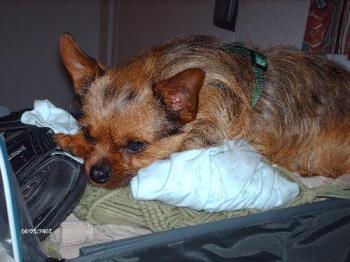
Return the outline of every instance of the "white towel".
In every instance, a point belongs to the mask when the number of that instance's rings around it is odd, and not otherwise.
[[[174,206],[192,208],[198,210],[205,210],[209,212],[228,211],[237,210],[245,208],[253,208],[265,210],[280,206],[293,199],[299,194],[299,188],[297,184],[289,181],[279,175],[277,170],[263,161],[262,156],[258,153],[244,140],[227,141],[223,146],[193,150],[172,154],[169,160],[158,161],[139,171],[138,175],[131,180],[131,187],[134,198],[141,200],[158,200]]]

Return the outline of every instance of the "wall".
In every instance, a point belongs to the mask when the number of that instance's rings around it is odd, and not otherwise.
[[[72,110],[73,91],[71,82],[66,73],[59,57],[58,42],[61,32],[67,31],[73,34],[82,48],[91,56],[100,58],[108,64],[120,64],[153,45],[158,44],[177,35],[201,34],[210,34],[218,37],[225,41],[230,41],[234,39],[262,47],[284,44],[292,45],[300,48],[302,42],[310,0],[239,0],[236,28],[235,33],[215,27],[212,23],[215,0],[94,0],[76,1],[56,0],[52,1],[28,0],[0,0],[0,105],[6,106],[12,110],[17,110],[27,107],[31,107],[35,99],[49,99],[57,105]]]
[[[117,48],[114,57],[115,61],[119,64],[123,63],[141,51],[169,39],[180,35],[207,34],[216,36],[225,41],[233,41],[233,32],[219,28],[213,25],[213,16],[215,0],[154,0],[150,1],[140,0],[133,0],[131,1],[119,1],[119,14],[118,25],[119,29],[115,39]]]
[[[285,0],[281,1],[275,0],[240,0],[238,10],[235,36],[235,40],[244,42],[254,46],[263,47],[281,45],[291,45],[301,49],[306,23],[310,2],[310,0]]]
[[[73,94],[70,80],[67,76],[59,57],[58,46],[59,37],[62,32],[71,32],[88,53],[94,56],[98,56],[99,46],[99,23],[100,5],[98,1],[67,1],[63,0],[47,1],[40,1],[0,0],[0,104],[5,106],[12,110],[18,110],[28,107],[32,107],[34,99],[49,99],[57,105],[70,109],[71,108]]]
[[[240,0],[239,2],[237,18],[236,24],[235,41],[240,41],[245,43],[250,46],[262,48],[280,45],[289,45],[300,49],[302,45],[308,14],[310,4],[310,0],[285,0],[281,1],[277,0]],[[350,71],[350,62],[345,55],[328,55],[328,58],[334,60],[348,68]]]
[[[233,33],[216,27],[212,23],[215,0],[103,0],[68,1],[64,0],[45,1],[41,0],[0,0],[0,105],[6,106],[13,111],[33,106],[34,99],[49,99],[57,105],[66,109],[72,110],[73,95],[71,82],[59,58],[58,45],[60,34],[65,31],[73,34],[81,47],[91,56],[99,58],[108,64],[122,63],[146,48],[180,34],[189,34],[202,33],[215,35],[230,42],[233,38]]]

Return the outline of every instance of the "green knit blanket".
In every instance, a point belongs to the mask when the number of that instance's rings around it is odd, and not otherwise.
[[[114,190],[109,190],[88,185],[82,198],[74,211],[76,216],[93,224],[118,224],[133,225],[145,227],[155,232],[159,232],[176,228],[205,223],[224,219],[234,217],[247,215],[259,212],[259,210],[249,209],[227,212],[208,213],[204,211],[198,211],[187,208],[181,208],[172,206],[156,201],[138,201],[133,198],[131,192],[130,187],[126,187]],[[337,185],[328,185],[310,189],[307,188],[297,180],[293,174],[279,168],[279,174],[299,184],[301,190],[298,197],[280,208],[290,207],[306,203],[310,203],[331,197],[344,198],[350,199],[350,188],[345,186]]]

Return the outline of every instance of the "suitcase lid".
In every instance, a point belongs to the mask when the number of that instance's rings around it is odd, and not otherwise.
[[[20,191],[10,164],[8,159],[8,155],[6,150],[4,137],[0,134],[0,169],[1,173],[0,188],[0,244],[2,249],[1,256],[5,261],[14,261],[18,262],[25,261],[46,261],[46,256],[41,250],[36,235],[31,232],[25,232],[25,230],[34,230],[30,216]]]

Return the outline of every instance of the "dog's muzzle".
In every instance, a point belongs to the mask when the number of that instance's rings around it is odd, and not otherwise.
[[[93,165],[90,170],[89,176],[92,181],[98,184],[103,184],[107,183],[110,179],[112,175],[112,169],[110,165],[106,163],[103,162],[103,163]]]

